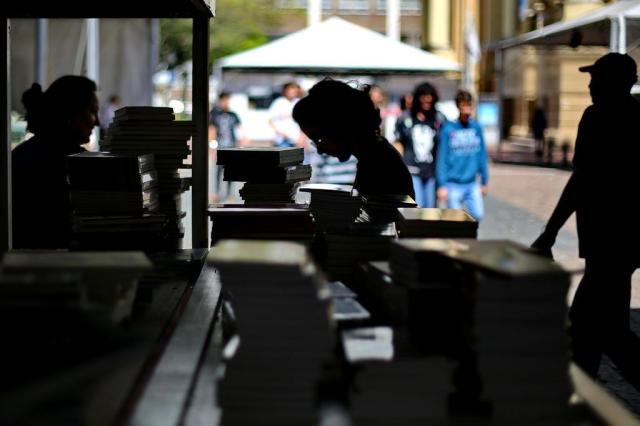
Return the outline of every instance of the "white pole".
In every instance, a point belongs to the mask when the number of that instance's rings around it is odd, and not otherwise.
[[[86,73],[87,77],[93,80],[98,84],[99,82],[99,23],[98,19],[92,18],[87,20],[87,35],[86,56],[87,60],[86,67]]]
[[[400,0],[387,0],[386,17],[386,32],[387,36],[394,40],[399,41],[400,39]]]
[[[44,88],[46,88],[47,81],[46,80],[48,57],[48,19],[37,19],[36,26],[36,81]]]
[[[99,88],[99,22],[97,18],[87,19],[87,31],[86,35],[87,39],[86,50],[86,76],[94,81]],[[96,126],[92,133],[88,149],[91,151],[98,150],[98,145],[97,147],[99,136],[98,129]]]
[[[322,11],[322,7],[321,0],[308,0],[307,7],[307,26],[312,26],[317,24],[321,22]]]
[[[625,18],[622,14],[618,16],[618,52],[624,54],[626,53],[626,22]]]
[[[619,47],[618,45],[619,41],[619,34],[620,30],[619,25],[619,21],[615,18],[610,18],[610,34],[609,47],[611,52],[619,52]]]

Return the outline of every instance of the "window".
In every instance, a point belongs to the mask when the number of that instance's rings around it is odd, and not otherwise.
[[[277,8],[282,9],[306,9],[308,5],[308,0],[277,0],[276,4]],[[322,8],[325,10],[331,9],[332,7],[333,0],[322,0]]]
[[[345,11],[365,13],[369,11],[369,0],[338,0],[338,7],[340,11]]]
[[[401,14],[413,14],[420,13],[422,9],[422,4],[421,0],[400,0],[400,6]],[[385,12],[387,5],[387,0],[376,0],[376,9],[380,12]]]

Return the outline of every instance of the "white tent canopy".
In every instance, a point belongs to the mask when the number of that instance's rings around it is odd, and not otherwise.
[[[366,74],[421,73],[459,71],[460,67],[457,63],[395,40],[337,17],[332,17],[320,23],[293,33],[262,46],[243,52],[228,56],[219,60],[216,66],[225,71],[233,70],[244,71],[314,73]]]
[[[623,0],[581,15],[571,20],[558,22],[530,32],[499,42],[496,47],[503,49],[523,45],[560,46],[570,46],[575,47],[579,45],[594,46],[609,46],[611,50],[623,53],[633,44],[637,44],[640,37],[640,0]]]

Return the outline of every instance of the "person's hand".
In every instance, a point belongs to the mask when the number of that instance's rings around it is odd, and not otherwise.
[[[295,142],[297,146],[302,147],[306,149],[308,149],[309,144],[309,140],[305,134],[301,132],[296,139]]]
[[[448,197],[448,191],[446,187],[439,187],[437,191],[437,197],[438,201],[443,203],[447,201]]]
[[[481,188],[481,194],[484,196],[488,195],[487,194],[487,187],[486,185],[482,185]]]
[[[536,253],[543,256],[553,259],[552,248],[555,242],[556,234],[545,230],[531,245],[531,249]]]

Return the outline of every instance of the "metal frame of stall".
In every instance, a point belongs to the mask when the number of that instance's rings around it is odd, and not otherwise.
[[[11,19],[64,18],[76,19],[95,18],[191,18],[193,22],[193,79],[192,96],[193,110],[192,119],[195,125],[195,133],[192,139],[192,247],[208,248],[207,218],[208,188],[208,169],[208,83],[209,19],[215,15],[215,0],[137,0],[132,2],[125,0],[113,0],[107,3],[101,2],[76,2],[68,0],[54,2],[46,0],[26,0],[20,2],[12,1],[3,6],[1,18],[4,29],[0,41],[6,48],[6,53],[0,61],[0,70],[3,74],[6,82],[0,90],[0,131],[6,142],[0,153],[0,253],[12,249],[11,186],[11,121],[10,117],[11,87],[10,53],[11,29]]]

